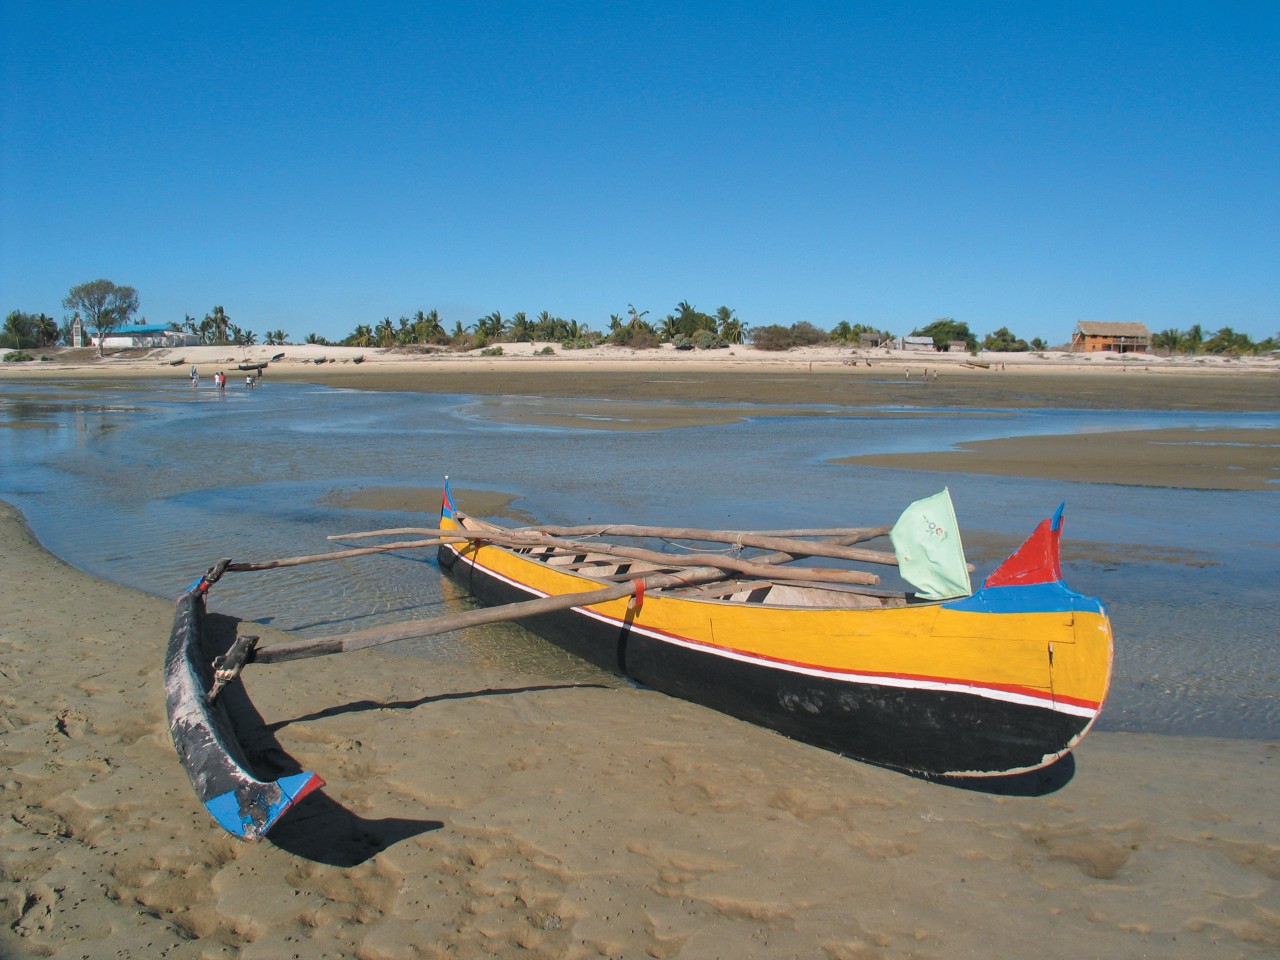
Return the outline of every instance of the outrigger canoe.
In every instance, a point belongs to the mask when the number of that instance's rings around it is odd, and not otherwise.
[[[1062,513],[1060,509],[970,595],[944,601],[917,601],[915,596],[834,584],[752,580],[642,592],[633,597],[551,613],[523,621],[524,626],[584,660],[663,692],[775,730],[786,736],[868,762],[931,776],[1003,776],[1045,767],[1069,752],[1096,721],[1108,691],[1112,666],[1112,630],[1101,602],[1072,591],[1062,582],[1059,559]],[[491,605],[579,592],[664,572],[679,578],[683,569],[552,548],[506,547],[475,539],[439,546],[439,566],[474,596]],[[446,490],[440,527],[482,535],[502,529],[459,513]]]
[[[257,563],[220,560],[180,596],[165,661],[166,707],[175,747],[201,802],[218,822],[238,838],[259,840],[288,810],[324,784],[314,772],[261,780],[250,769],[218,693],[247,666],[338,653],[512,619],[583,659],[649,687],[863,761],[933,777],[991,777],[1040,769],[1066,755],[1092,727],[1106,698],[1112,670],[1112,631],[1102,603],[1067,589],[1059,568],[1062,510],[1040,524],[1024,544],[972,591],[962,554],[948,558],[949,543],[960,549],[949,497],[942,495],[912,504],[893,528],[741,532],[622,526],[503,528],[458,511],[446,481],[439,527],[427,530],[381,530],[330,539],[426,533],[425,539]],[[441,569],[488,607],[331,637],[289,641],[258,648],[256,636],[240,636],[226,649],[211,649],[205,598],[223,574],[435,547]],[[727,545],[734,553],[689,554],[610,543],[604,536]],[[845,561],[894,564],[914,590],[882,589],[878,575],[851,568]],[[893,553],[852,546],[884,535],[893,541]],[[812,567],[812,558],[837,558],[844,566]],[[933,511],[942,496],[945,514]]]

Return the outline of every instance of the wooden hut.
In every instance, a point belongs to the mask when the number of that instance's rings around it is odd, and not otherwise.
[[[1079,321],[1072,335],[1071,348],[1073,352],[1097,352],[1106,351],[1120,353],[1138,352],[1147,354],[1151,348],[1151,335],[1145,324],[1138,322],[1113,322]]]

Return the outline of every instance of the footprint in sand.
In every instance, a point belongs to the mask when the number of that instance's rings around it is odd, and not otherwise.
[[[42,884],[37,884],[27,892],[19,918],[11,927],[21,938],[49,932],[52,928],[53,908],[59,898],[61,891],[52,889]]]

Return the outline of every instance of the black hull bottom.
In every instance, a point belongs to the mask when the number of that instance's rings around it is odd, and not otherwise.
[[[586,661],[660,691],[775,730],[785,736],[867,762],[929,775],[999,775],[1043,767],[1068,749],[1087,728],[1089,719],[1032,706],[961,693],[834,680],[743,662],[676,645],[572,611],[564,611],[522,621],[523,626]],[[504,604],[536,597],[459,558],[455,550],[440,548],[439,564],[452,578],[485,604]]]

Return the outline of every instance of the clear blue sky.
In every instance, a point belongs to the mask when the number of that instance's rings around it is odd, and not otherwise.
[[[201,318],[217,304],[241,327],[340,338],[357,326],[436,307],[450,326],[496,311],[550,312],[600,329],[630,304],[661,318],[683,299],[708,312],[725,303],[748,324],[866,322],[901,335],[942,315],[965,321],[980,336],[1001,326],[1061,344],[1079,319],[1144,321],[1151,329],[1231,326],[1259,339],[1280,331],[1280,3],[1201,3],[554,3],[64,3],[0,1],[3,72],[0,168],[0,309],[65,315],[60,302],[72,285],[101,277],[136,287],[148,322]]]

